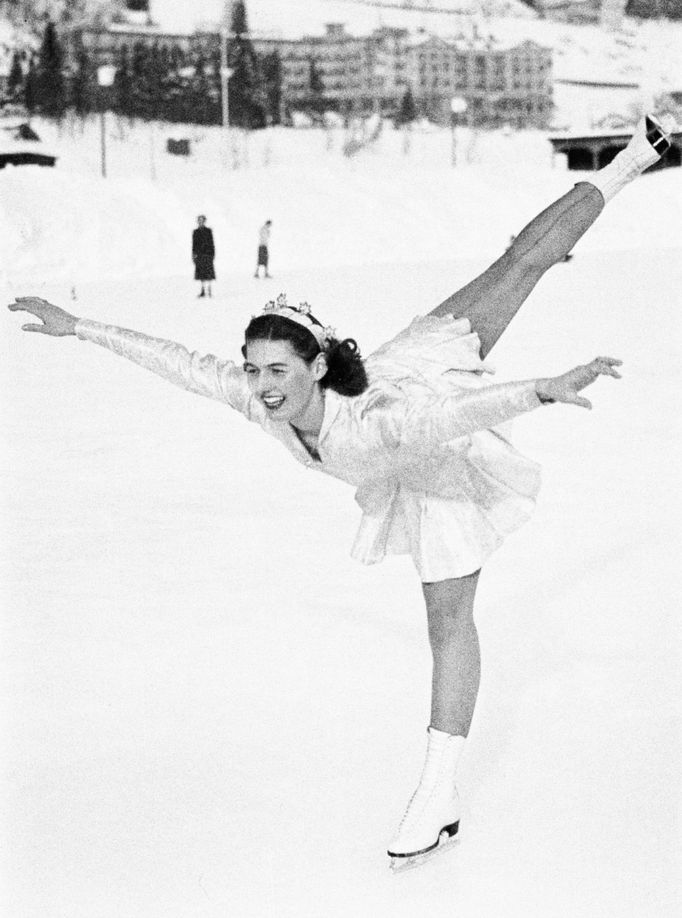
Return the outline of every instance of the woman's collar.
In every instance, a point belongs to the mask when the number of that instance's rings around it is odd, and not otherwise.
[[[323,420],[318,437],[318,443],[322,442],[339,413],[342,402],[342,396],[330,389],[326,389],[324,392],[325,399]]]

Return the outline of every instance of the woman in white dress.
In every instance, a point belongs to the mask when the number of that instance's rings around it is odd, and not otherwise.
[[[670,143],[657,121],[647,117],[626,148],[610,164],[576,186],[533,220],[489,269],[363,361],[353,339],[341,340],[313,316],[308,305],[289,306],[283,294],[246,328],[243,366],[208,355],[202,356],[177,343],[77,317],[37,297],[20,298],[8,308],[28,311],[42,321],[22,326],[27,331],[56,336],[76,335],[121,355],[190,391],[226,402],[279,440],[300,462],[353,484],[363,516],[351,554],[364,563],[376,563],[388,553],[410,553],[422,582],[433,660],[431,713],[423,773],[388,851],[394,866],[410,865],[456,834],[460,823],[455,771],[472,719],[480,677],[479,644],[472,611],[481,565],[509,533],[522,524],[531,513],[539,485],[538,466],[518,453],[496,427],[506,421],[545,403],[562,402],[591,408],[580,392],[602,375],[618,376],[618,360],[602,356],[557,377],[491,385],[484,381],[486,356],[545,271],[563,259],[617,191],[660,158]]]

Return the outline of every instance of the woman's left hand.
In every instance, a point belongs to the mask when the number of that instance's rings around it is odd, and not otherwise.
[[[577,393],[591,384],[601,375],[607,375],[617,378],[621,378],[621,374],[614,368],[622,364],[621,360],[609,357],[597,357],[589,363],[575,368],[560,376],[547,379],[540,379],[536,381],[536,391],[541,401],[546,402],[559,402],[577,405],[589,409],[593,408],[591,402]]]

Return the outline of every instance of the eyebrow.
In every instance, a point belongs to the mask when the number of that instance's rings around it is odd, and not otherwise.
[[[279,367],[288,367],[288,364],[285,362],[275,362],[264,365],[268,368]],[[253,367],[258,369],[259,367],[255,364],[247,360],[243,365],[246,369],[247,366]]]

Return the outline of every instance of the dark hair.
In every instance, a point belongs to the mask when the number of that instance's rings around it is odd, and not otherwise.
[[[357,396],[369,386],[364,365],[356,340],[349,338],[340,341],[332,337],[324,351],[327,359],[327,372],[320,382],[321,388],[329,388],[344,396]],[[258,340],[288,341],[297,355],[309,365],[321,351],[320,346],[313,334],[304,326],[281,315],[265,314],[254,317],[245,330],[245,343],[242,347],[242,353],[245,358],[248,342]]]

